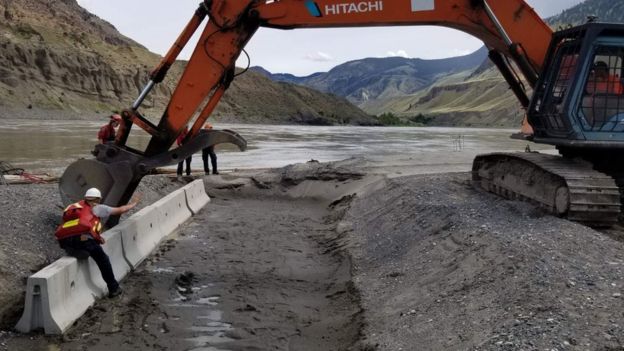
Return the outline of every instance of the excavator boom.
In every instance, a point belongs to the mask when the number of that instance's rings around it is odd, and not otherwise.
[[[162,137],[153,139],[145,151],[146,155],[155,155],[169,148],[177,136],[198,110],[202,111],[189,134],[194,135],[209,116],[212,109],[232,80],[235,62],[245,45],[260,26],[281,29],[378,26],[439,25],[457,29],[469,33],[482,40],[493,51],[514,59],[528,81],[535,83],[544,61],[552,34],[551,30],[523,0],[455,0],[449,1],[417,0],[391,1],[385,0],[345,2],[338,0],[313,1],[295,0],[265,1],[243,0],[239,1],[205,0],[180,38],[188,38],[190,30],[205,11],[210,19],[203,32],[158,127]],[[152,76],[160,76],[162,70],[173,63],[181,45],[177,42],[163,60]],[[210,102],[201,107],[207,96],[211,96]]]

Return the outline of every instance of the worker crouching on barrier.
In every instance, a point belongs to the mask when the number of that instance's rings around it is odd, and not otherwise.
[[[126,206],[112,207],[101,204],[101,192],[96,188],[89,188],[85,194],[84,199],[67,207],[63,214],[63,223],[57,228],[55,235],[60,245],[69,255],[80,259],[93,258],[99,268],[103,278],[108,287],[109,297],[114,297],[121,294],[122,290],[115,278],[109,257],[103,250],[101,246],[105,241],[101,236],[102,224],[112,215],[120,215],[135,207],[138,202],[138,198],[133,198]]]

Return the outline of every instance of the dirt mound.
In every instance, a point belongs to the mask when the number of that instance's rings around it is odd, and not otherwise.
[[[568,349],[572,347],[595,350],[620,349],[624,347],[623,300],[624,244],[587,227],[544,214],[529,204],[507,201],[476,190],[469,184],[469,174],[418,176],[390,180],[383,189],[360,195],[353,201],[345,219],[351,229],[342,241],[353,255],[354,280],[361,293],[368,326],[365,335],[381,350],[428,349],[462,350],[471,349]]]

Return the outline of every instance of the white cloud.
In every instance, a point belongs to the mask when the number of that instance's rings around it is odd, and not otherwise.
[[[464,49],[458,49],[456,48],[448,52],[448,57],[452,57],[463,56],[470,54],[474,51],[470,50]]]
[[[410,57],[405,50],[399,50],[397,51],[389,51],[387,52],[387,56],[394,57],[399,56],[397,57],[409,58],[411,58]]]
[[[319,51],[319,52],[308,54],[304,56],[304,59],[307,60],[317,62],[325,62],[334,61],[334,58],[330,55],[326,53],[322,52]]]
[[[77,0],[78,4],[82,7],[88,10],[94,8],[92,7],[94,0]]]

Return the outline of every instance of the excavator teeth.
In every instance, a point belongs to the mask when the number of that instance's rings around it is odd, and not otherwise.
[[[585,161],[578,161],[557,156],[537,153],[493,153],[477,156],[474,161],[472,173],[475,184],[486,190],[510,199],[524,199],[537,204],[555,215],[565,217],[571,220],[595,227],[607,227],[616,223],[620,212],[620,190],[613,178],[592,168],[592,165]]]

